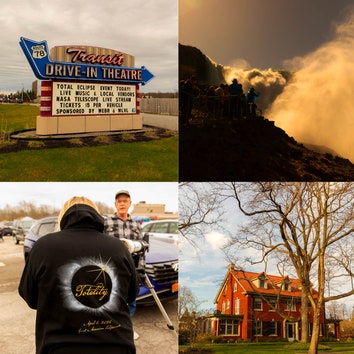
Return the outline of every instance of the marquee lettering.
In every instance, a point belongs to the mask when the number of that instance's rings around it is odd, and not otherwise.
[[[81,70],[80,66],[74,66],[63,64],[46,64],[45,70],[45,74],[48,76],[62,76],[75,77],[80,78],[81,76]]]
[[[38,42],[22,37],[20,39],[20,45],[37,78],[41,80],[57,79],[81,81],[107,82],[136,84],[140,84],[144,85],[155,76],[143,66],[140,68],[129,67],[125,66],[125,54],[115,51],[103,52],[93,47],[84,47],[74,46],[66,47],[66,54],[72,58],[65,61],[53,60],[50,58],[48,46],[46,41]],[[80,89],[84,92],[88,89]]]
[[[85,63],[98,64],[106,64],[111,65],[122,66],[123,64],[124,54],[107,55],[103,55],[87,54],[85,50],[78,48],[68,48],[67,51],[68,54],[74,53],[74,56],[72,58],[72,63],[76,63],[78,61]]]

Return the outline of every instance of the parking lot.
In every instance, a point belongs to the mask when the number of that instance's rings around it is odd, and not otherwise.
[[[23,251],[22,244],[18,245],[13,244],[11,237],[4,237],[5,242],[0,243],[0,302],[1,306],[0,321],[2,328],[2,333],[0,337],[0,343],[1,353],[6,354],[35,354],[35,311],[30,309],[27,305],[17,293],[17,288],[24,264]],[[178,341],[173,331],[168,329],[166,321],[162,315],[157,305],[147,306],[138,306],[137,311],[133,318],[134,329],[141,337],[135,342],[138,354],[154,353],[158,350],[159,353],[170,354],[178,353]],[[174,327],[177,328],[177,300],[162,303]]]

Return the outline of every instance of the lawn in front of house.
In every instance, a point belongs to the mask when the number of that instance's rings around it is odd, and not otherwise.
[[[304,354],[308,352],[304,348],[303,343],[292,343],[292,344],[281,342],[274,342],[272,343],[221,343],[197,344],[194,346],[195,350],[190,352],[187,350],[188,346],[184,345],[179,347],[179,352],[182,353],[205,354],[264,354],[268,353],[283,354]],[[331,354],[344,353],[354,353],[354,342],[327,342],[319,344],[324,348],[323,349],[319,348],[319,353],[327,353]],[[325,346],[330,349],[325,350]]]

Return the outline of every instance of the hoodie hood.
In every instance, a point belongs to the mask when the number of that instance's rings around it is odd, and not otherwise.
[[[62,230],[80,225],[84,226],[92,227],[103,233],[104,227],[104,220],[102,216],[92,207],[86,204],[75,204],[67,209],[59,221],[60,225],[60,229]]]

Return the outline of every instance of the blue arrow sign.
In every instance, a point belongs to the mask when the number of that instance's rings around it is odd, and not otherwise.
[[[140,68],[125,67],[121,66],[97,65],[79,63],[81,64],[66,62],[55,62],[50,60],[48,46],[46,40],[38,42],[22,37],[20,39],[20,45],[36,77],[41,80],[61,79],[75,81],[91,81],[125,83],[140,84],[144,85],[155,76],[143,66]]]

